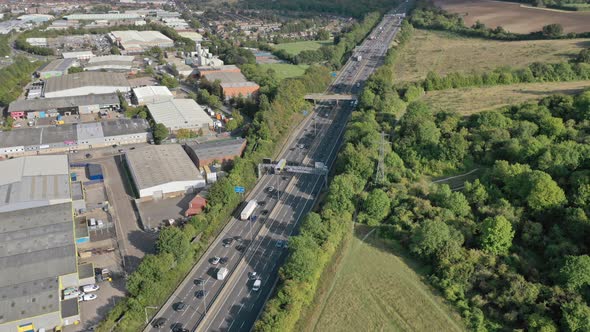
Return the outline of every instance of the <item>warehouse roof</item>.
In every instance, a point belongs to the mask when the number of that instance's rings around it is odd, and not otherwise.
[[[62,55],[63,58],[68,58],[87,57],[94,57],[94,54],[91,52],[93,51],[79,51],[75,52],[63,52]]]
[[[167,144],[165,145],[153,145],[142,148],[131,150],[126,153],[126,158],[134,176],[136,186],[141,190],[172,182],[181,181],[202,180],[203,178],[180,144]]]
[[[119,41],[122,45],[129,44],[139,44],[139,45],[147,43],[167,43],[173,41],[158,31],[148,31],[126,30],[123,31],[112,31],[111,35]]]
[[[0,132],[0,148],[7,148],[25,146],[32,146],[44,144],[65,144],[66,141],[74,141],[78,140],[78,126],[83,126],[82,131],[89,129],[87,124],[64,124],[66,125],[37,128],[28,128],[24,129]],[[117,119],[100,122],[104,136],[109,137],[139,133],[144,133],[149,131],[149,125],[147,121],[143,119]]]
[[[133,62],[133,61],[135,57],[133,56],[119,55],[107,55],[105,56],[100,56],[89,59],[88,64],[100,64],[106,62],[108,63],[113,62],[129,62],[129,63]]]
[[[46,93],[66,90],[88,86],[106,86],[125,87],[129,87],[129,83],[127,80],[125,75],[120,73],[98,72],[79,72],[81,73],[70,74],[46,79],[44,90]]]
[[[146,86],[144,87],[133,88],[133,92],[139,100],[144,100],[148,98],[153,98],[154,96],[163,97],[168,97],[172,100],[173,96],[169,89],[165,86]]]
[[[0,162],[0,212],[11,211],[29,207],[42,206],[66,202],[71,199],[68,172],[68,160],[66,155],[48,155],[46,156],[32,156],[7,160]]]
[[[172,100],[146,105],[155,122],[164,124],[166,127],[174,129],[181,128],[191,128],[207,126],[213,126],[213,121],[209,115],[205,112],[201,106],[191,99],[172,99]]]
[[[234,156],[239,156],[241,153],[246,143],[246,139],[240,138],[234,139],[217,141],[203,142],[205,143],[190,142],[186,144],[187,147],[193,150],[199,159],[223,159],[223,157]]]
[[[28,111],[44,111],[54,109],[72,108],[80,106],[97,105],[118,105],[120,102],[117,93],[110,93],[108,94],[92,94],[80,96],[64,97],[39,99],[19,100],[10,103],[8,110],[9,112]]]
[[[138,19],[142,17],[138,14],[130,13],[110,13],[102,14],[73,14],[63,17],[68,20],[117,20],[134,19]]]
[[[69,58],[67,59],[59,59],[52,61],[48,63],[37,71],[41,73],[44,72],[57,71],[64,72],[66,71],[77,62],[75,58]]]
[[[71,202],[62,204],[33,208],[24,210],[0,213],[0,276],[0,311],[3,317],[0,322],[17,320],[21,318],[34,316],[59,310],[59,292],[58,276],[76,272],[76,263]]]
[[[217,72],[213,71],[211,72],[207,72],[202,74],[207,80],[212,82],[218,79],[222,83],[233,83],[248,82],[244,75],[240,72],[231,72],[219,71]]]

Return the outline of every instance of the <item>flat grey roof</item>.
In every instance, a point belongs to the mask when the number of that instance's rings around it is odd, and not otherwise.
[[[80,315],[79,314],[79,310],[78,299],[76,298],[75,298],[67,300],[61,302],[61,316],[64,318],[76,316]]]
[[[76,272],[76,251],[74,243],[71,203],[59,204],[8,212],[0,213],[0,281],[0,312],[3,317],[0,322],[17,320],[26,317],[34,316],[59,310],[59,292],[58,277]]]
[[[79,279],[82,279],[92,277],[94,276],[94,267],[92,263],[86,263],[78,265],[78,271]]]
[[[81,96],[50,98],[19,100],[10,103],[8,110],[9,112],[26,111],[45,111],[53,109],[74,108],[79,106],[98,105],[119,105],[120,103],[117,93],[110,93],[108,94],[92,94]]]
[[[38,72],[43,73],[41,72],[57,71],[64,72],[66,71],[72,66],[76,63],[76,59],[71,58],[69,59],[59,59],[52,61],[48,63],[38,70]]]
[[[212,82],[216,80],[222,81],[220,82],[222,83],[236,83],[247,82],[247,80],[244,75],[240,72],[226,72],[221,71],[217,72],[208,72],[203,74],[203,75],[208,81]]]
[[[106,86],[125,87],[129,87],[129,83],[127,80],[125,75],[121,73],[99,72],[81,72],[79,73],[69,74],[57,77],[49,78],[45,80],[45,85],[44,90],[46,93],[66,90],[88,86]]]
[[[106,121],[101,122],[104,135],[107,137],[131,134],[136,134],[148,132],[150,129],[149,123],[144,119],[116,119],[118,120]]]
[[[78,132],[87,132],[93,126],[89,123],[84,124],[67,124],[59,126],[55,126],[38,128],[26,128],[8,131],[0,132],[0,148],[6,148],[24,146],[26,147],[44,144],[64,144],[65,141],[74,141],[78,140]],[[104,137],[108,137],[138,133],[144,133],[149,131],[149,123],[144,119],[117,119],[115,120],[102,121],[96,125],[102,126],[102,130]],[[77,129],[80,125],[80,131]]]
[[[214,141],[201,143],[191,142],[187,143],[186,146],[191,149],[195,152],[199,159],[212,159],[240,155],[243,146],[246,142],[246,139],[241,138],[235,139],[219,141]]]
[[[76,182],[72,182],[71,185],[71,196],[73,200],[80,200],[84,199],[82,183],[78,181]]]
[[[134,176],[136,186],[141,190],[172,182],[181,181],[202,180],[203,178],[197,168],[193,163],[180,144],[167,144],[165,145],[153,145],[126,152],[126,156],[127,162]]]

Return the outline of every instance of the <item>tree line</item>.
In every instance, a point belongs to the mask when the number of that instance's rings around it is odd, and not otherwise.
[[[257,113],[252,125],[246,135],[248,143],[244,156],[234,161],[228,176],[215,183],[209,190],[207,206],[203,214],[193,217],[185,226],[163,228],[156,243],[157,253],[154,255],[146,255],[135,272],[130,275],[127,281],[128,296],[117,303],[98,327],[98,331],[134,331],[141,330],[145,323],[144,307],[149,306],[160,306],[174,290],[199,257],[203,254],[211,240],[215,237],[229,219],[232,212],[240,205],[241,197],[234,192],[234,186],[243,186],[251,190],[256,181],[256,166],[263,158],[272,157],[291,128],[292,124],[301,119],[301,110],[306,108],[307,104],[303,99],[303,95],[310,92],[319,92],[324,90],[330,82],[329,71],[324,67],[311,66],[302,77],[283,80],[277,94],[271,100],[265,95],[260,96]]]
[[[30,60],[23,56],[16,56],[12,64],[4,68],[0,69],[0,75],[2,83],[0,86],[0,106],[5,107],[20,96],[24,88],[30,81],[33,73],[40,65],[40,63],[36,61],[31,62]]]
[[[270,2],[262,0],[248,0],[243,4],[249,8],[258,8],[285,11],[306,12],[329,13],[360,18],[371,12],[378,11],[383,13],[397,4],[394,2],[383,0],[343,0],[333,1],[311,0],[279,0]]]
[[[470,27],[465,26],[463,19],[459,14],[449,13],[442,9],[435,7],[430,3],[423,1],[419,1],[417,9],[413,13],[410,20],[415,27],[427,29],[447,31],[453,32],[463,36],[502,40],[527,40],[550,39],[577,38],[585,38],[590,37],[590,32],[578,33],[573,32],[565,34],[561,25],[557,24],[549,24],[543,27],[541,31],[533,32],[526,34],[519,34],[506,31],[500,26],[493,28],[489,28],[479,21]]]

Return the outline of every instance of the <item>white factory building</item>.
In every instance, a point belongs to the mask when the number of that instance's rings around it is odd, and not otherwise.
[[[93,94],[101,94],[114,93],[118,91],[122,92],[126,92],[130,91],[130,86],[125,75],[121,73],[99,72],[90,72],[70,74],[46,79],[43,89],[43,96],[46,98],[67,97],[78,96]]]
[[[135,104],[140,105],[159,103],[161,102],[168,101],[174,98],[173,94],[170,91],[166,86],[144,86],[144,87],[133,88],[133,100]]]
[[[134,56],[118,55],[108,55],[104,56],[100,56],[94,57],[88,60],[88,63],[84,67],[85,70],[90,71],[109,71],[128,72],[132,70],[133,64]]]
[[[151,145],[126,152],[126,160],[140,199],[147,200],[178,196],[188,193],[193,193],[196,189],[205,187],[206,182],[202,175],[183,149],[181,145],[177,144],[168,144],[164,145]]]
[[[73,58],[79,60],[88,60],[91,58],[95,56],[91,51],[78,51],[76,52],[64,52],[63,51],[62,56],[64,59],[68,59]]]
[[[162,123],[170,130],[174,132],[180,129],[187,129],[191,130],[208,129],[213,127],[213,120],[204,110],[201,106],[191,99],[173,99],[167,101],[146,105],[152,117],[156,123]]]
[[[145,31],[127,30],[125,31],[113,31],[108,35],[112,42],[122,48],[123,52],[129,54],[140,53],[152,47],[157,46],[161,48],[169,48],[174,46],[173,40],[167,37],[158,31]]]
[[[210,53],[208,48],[203,48],[199,42],[196,46],[196,52],[191,52],[190,56],[190,60],[194,66],[201,67],[220,67],[224,65],[224,63],[222,60]]]

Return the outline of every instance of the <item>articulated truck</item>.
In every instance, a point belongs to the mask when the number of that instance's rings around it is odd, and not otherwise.
[[[247,220],[251,217],[253,212],[254,212],[258,205],[259,204],[255,201],[257,200],[250,200],[241,212],[240,217],[241,220]]]

